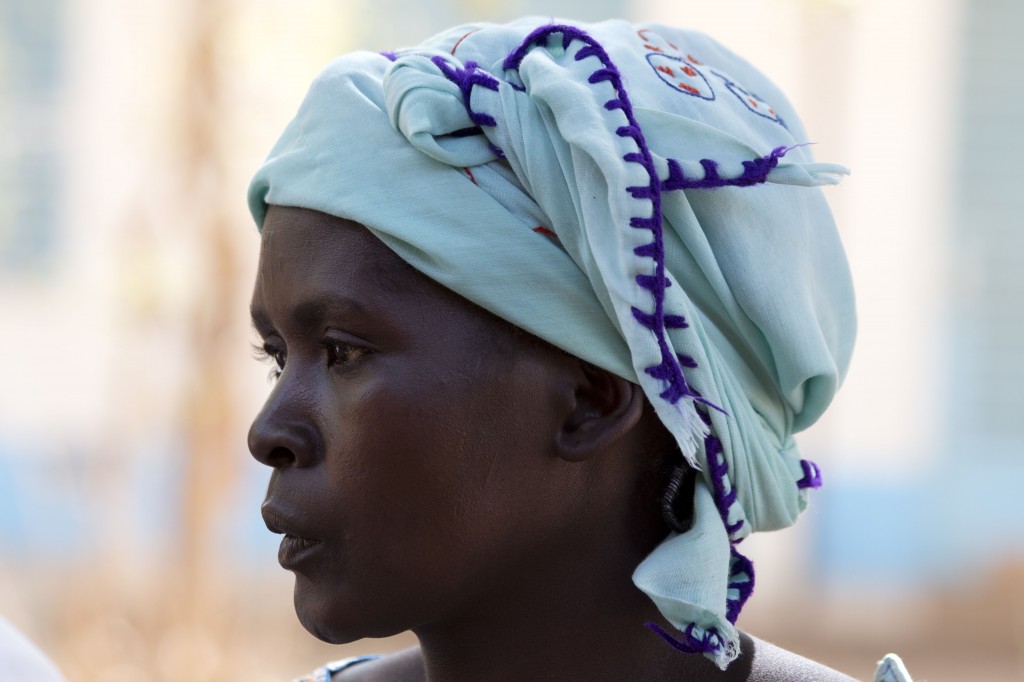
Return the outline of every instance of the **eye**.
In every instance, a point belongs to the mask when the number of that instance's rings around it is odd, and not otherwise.
[[[254,356],[261,362],[269,364],[273,363],[276,366],[272,366],[268,375],[268,380],[274,381],[280,377],[286,361],[286,354],[284,350],[275,346],[269,342],[265,342],[261,344],[254,343],[252,348]]]
[[[327,351],[329,367],[343,366],[357,359],[369,351],[367,349],[340,341],[340,340],[328,338],[322,342]]]

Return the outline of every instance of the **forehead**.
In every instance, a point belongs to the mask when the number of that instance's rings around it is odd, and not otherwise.
[[[493,342],[495,336],[513,336],[508,324],[420,273],[393,252],[368,230],[358,223],[308,209],[271,206],[264,223],[259,264],[251,309],[257,328],[278,327],[301,311],[329,308],[342,308],[363,316],[396,321],[404,328],[442,327],[467,333],[480,339],[479,333],[486,331]]]
[[[346,280],[362,281],[368,287],[379,286],[387,290],[412,291],[425,282],[432,283],[389,249],[361,225],[352,221],[304,208],[271,206],[268,211],[261,238],[259,277],[272,277],[275,281],[286,273],[301,273],[299,280],[312,285],[333,283]]]

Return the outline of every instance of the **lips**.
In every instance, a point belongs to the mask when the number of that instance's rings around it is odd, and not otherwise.
[[[285,535],[281,542],[279,549],[278,558],[280,565],[287,569],[292,568],[305,561],[317,552],[322,545],[321,541],[302,538],[290,535]]]
[[[283,534],[278,556],[279,562],[284,568],[290,568],[304,561],[317,552],[322,545],[322,540],[304,537],[288,516],[268,503],[264,503],[261,512],[268,530],[276,534]]]

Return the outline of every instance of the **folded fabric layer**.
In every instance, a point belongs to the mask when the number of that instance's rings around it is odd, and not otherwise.
[[[504,26],[474,25],[450,30],[414,48],[381,55],[357,53],[334,60],[314,82],[301,108],[250,185],[252,215],[261,226],[268,204],[311,208],[362,223],[405,260],[443,285],[558,347],[641,385],[688,461],[703,472],[695,492],[695,522],[688,532],[667,538],[637,569],[634,580],[679,632],[662,634],[681,649],[705,653],[723,667],[739,653],[734,621],[753,586],[753,568],[733,545],[751,532],[789,526],[806,504],[806,489],[820,485],[818,467],[799,457],[792,435],[815,421],[829,404],[848,366],[855,330],[853,294],[846,260],[825,198],[812,186],[837,182],[846,169],[813,161],[800,122],[783,95],[754,68],[706,36],[690,31],[612,21],[590,25],[527,18]]]

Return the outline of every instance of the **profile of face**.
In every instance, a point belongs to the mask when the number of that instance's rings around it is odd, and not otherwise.
[[[508,325],[412,269],[367,230],[353,222],[309,210],[272,206],[266,218],[252,306],[253,322],[274,365],[274,385],[247,438],[254,458],[273,469],[263,511],[269,529],[285,534],[278,560],[295,574],[295,606],[301,622],[312,634],[335,644],[428,626],[534,592],[547,571],[559,570],[558,557],[591,538],[605,508],[629,503],[631,485],[606,484],[612,465],[591,463],[591,453],[619,439],[640,421],[642,399],[632,386],[525,334],[514,334]],[[628,463],[619,474],[636,477],[637,463]]]

